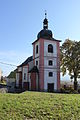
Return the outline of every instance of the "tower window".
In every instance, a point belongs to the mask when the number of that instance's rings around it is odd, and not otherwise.
[[[49,53],[53,53],[53,46],[54,45],[50,44],[48,46],[48,51]]]
[[[36,65],[38,65],[38,61],[36,61]]]
[[[36,55],[38,52],[38,45],[36,45]]]
[[[49,60],[48,65],[51,66],[53,65],[53,61],[51,60]]]
[[[53,77],[53,72],[49,72],[49,77]]]

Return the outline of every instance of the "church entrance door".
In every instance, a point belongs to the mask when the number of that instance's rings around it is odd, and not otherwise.
[[[53,92],[54,90],[54,83],[48,83],[48,92]]]

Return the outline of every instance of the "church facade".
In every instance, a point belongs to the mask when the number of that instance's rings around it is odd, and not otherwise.
[[[43,29],[39,32],[37,36],[37,40],[36,40],[32,43],[33,47],[33,56],[31,56],[20,65],[17,67],[16,76],[16,87],[18,87],[22,89],[28,90],[41,91],[51,91],[49,92],[58,91],[60,90],[60,40],[57,40],[54,38],[53,37],[52,31],[48,29],[48,19],[46,17],[46,12],[45,14],[45,18],[43,22]]]

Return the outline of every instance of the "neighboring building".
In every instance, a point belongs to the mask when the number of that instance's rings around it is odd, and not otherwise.
[[[16,81],[16,70],[12,71],[11,71],[9,75],[3,79],[7,82],[6,83],[8,91],[9,92],[15,92],[15,88],[16,84],[15,85]]]
[[[33,56],[30,57],[24,62],[19,66],[17,67],[16,78],[16,86],[27,90],[31,90],[44,91],[55,91],[60,89],[60,57],[59,59],[60,55],[60,48],[59,43],[60,45],[60,40],[57,40],[54,38],[53,37],[52,31],[48,29],[48,21],[46,17],[46,12],[45,14],[45,18],[43,22],[43,29],[39,32],[37,36],[37,40],[36,40],[32,43],[33,47]]]
[[[9,92],[14,92],[15,90],[15,80],[16,82],[15,78],[5,78],[8,91]]]

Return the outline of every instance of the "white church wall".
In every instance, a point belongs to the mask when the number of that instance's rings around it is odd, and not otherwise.
[[[39,57],[35,59],[35,66],[37,66],[38,70],[39,68]],[[38,62],[38,66],[36,63],[36,62]]]
[[[50,56],[53,57],[51,56],[57,57],[57,43],[54,41],[49,40],[45,40],[44,43],[44,56]],[[51,44],[53,45],[53,53],[48,53],[48,45]]]
[[[23,69],[22,76],[22,80],[23,82],[27,82],[28,78],[27,80],[28,74],[28,66],[24,66]]]
[[[54,83],[54,90],[57,90],[57,43],[54,41],[49,40],[45,40],[44,43],[44,90],[45,90],[49,89],[46,87],[48,87],[48,83]],[[48,45],[51,44],[53,45],[53,53],[48,53]],[[53,76],[51,77],[49,77],[49,72],[53,72]],[[49,60],[52,60],[53,64],[51,65],[49,65]]]
[[[57,90],[57,74],[56,70],[50,69],[45,69],[44,72],[44,88],[45,92],[48,88],[47,87],[48,83],[54,83],[54,90]],[[53,72],[53,77],[49,77],[49,72]]]
[[[29,90],[31,90],[31,73],[29,73]]]
[[[16,87],[19,87],[19,73],[16,73]]]
[[[36,42],[35,47],[35,58],[39,57],[40,51],[40,46],[39,42],[40,41]],[[36,53],[36,47],[38,44],[38,53]]]
[[[58,58],[50,57],[46,57],[48,56],[44,57],[44,67],[55,68],[57,67],[57,60],[56,59]],[[49,60],[52,60],[53,64],[51,67],[49,64]]]

